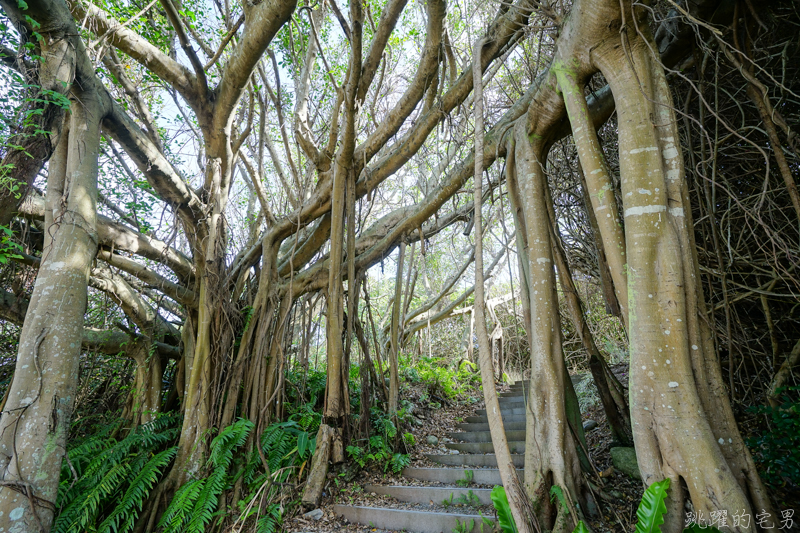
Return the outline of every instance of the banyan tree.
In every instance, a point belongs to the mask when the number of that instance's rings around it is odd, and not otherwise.
[[[565,362],[564,331],[575,331],[615,441],[635,447],[644,486],[669,478],[665,532],[682,531],[684,509],[705,513],[776,511],[739,426],[745,405],[773,402],[800,358],[797,309],[800,196],[797,191],[800,19],[794,2],[577,0],[453,1],[253,1],[1,0],[4,121],[0,169],[0,222],[3,228],[0,322],[18,327],[0,421],[0,532],[49,531],[58,513],[58,492],[81,380],[80,361],[89,354],[121,354],[132,361],[125,403],[118,405],[127,432],[169,410],[182,416],[174,453],[131,525],[138,531],[156,531],[170,501],[205,471],[214,438],[240,419],[252,424],[237,453],[258,455],[260,437],[273,422],[284,420],[288,371],[309,366],[312,324],[324,325],[325,388],[313,460],[306,466],[302,503],[319,504],[330,464],[344,462],[346,448],[375,404],[393,418],[400,409],[399,355],[408,343],[453,317],[468,299],[483,383],[496,379],[490,353],[503,348],[486,323],[496,312],[485,294],[486,280],[505,268],[516,285],[525,340],[524,371],[529,380],[524,477],[517,479],[499,415],[490,423],[501,474],[520,531],[569,531],[598,508],[576,396]],[[598,285],[607,313],[618,318],[631,360],[628,384],[611,372],[578,284]],[[396,263],[384,324],[374,322],[369,270]],[[425,270],[427,255],[455,236],[468,241],[468,249],[440,274]],[[362,413],[351,412],[351,368],[358,363]],[[232,507],[244,494],[240,478],[218,499]],[[498,406],[495,388],[484,387],[486,406]],[[91,313],[101,299],[108,317]],[[752,531],[729,522],[727,531]],[[500,226],[507,241],[491,237]]]

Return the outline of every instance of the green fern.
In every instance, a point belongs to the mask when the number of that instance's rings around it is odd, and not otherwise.
[[[280,505],[273,503],[267,507],[266,512],[259,519],[257,523],[256,533],[275,533],[282,520],[281,508]]]
[[[203,533],[207,524],[212,520],[218,504],[219,495],[229,486],[229,470],[235,450],[243,445],[253,427],[253,423],[248,420],[241,419],[226,428],[212,440],[208,464],[209,472],[208,477],[191,481],[179,489],[160,521],[158,527],[163,529],[165,533]]]
[[[168,446],[178,437],[180,415],[162,415],[152,422],[139,426],[120,441],[109,437],[120,424],[110,424],[100,430],[92,437],[75,443],[68,451],[62,469],[57,501],[57,515],[51,530],[56,533],[65,533],[77,531],[91,531],[99,533],[127,533],[132,530],[144,502],[174,456],[177,448]]]
[[[131,531],[135,525],[135,521],[149,492],[156,483],[162,470],[166,467],[175,456],[178,447],[172,447],[156,455],[146,463],[133,480],[121,501],[107,518],[100,524],[99,531],[113,531],[118,532]]]

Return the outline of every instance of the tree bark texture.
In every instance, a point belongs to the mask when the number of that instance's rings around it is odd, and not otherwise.
[[[9,532],[48,531],[52,522],[67,434],[74,404],[77,380],[71,378],[77,374],[83,329],[83,316],[86,308],[89,268],[97,249],[97,159],[100,136],[99,125],[106,104],[100,95],[90,90],[77,92],[71,106],[69,133],[62,143],[67,148],[58,152],[67,159],[59,164],[66,172],[52,174],[54,188],[63,191],[64,199],[52,216],[49,247],[45,249],[20,339],[16,370],[0,425],[0,474],[0,527]]]
[[[519,531],[524,533],[539,529],[535,516],[531,511],[528,495],[522,490],[514,463],[511,458],[496,387],[492,352],[486,325],[483,265],[482,183],[484,167],[480,157],[476,157],[474,165],[474,188],[475,268],[475,289],[474,318],[478,341],[478,356],[481,373],[482,385],[492,443],[498,466],[513,517]],[[482,76],[476,64],[473,70],[474,78],[475,154],[483,154],[484,116]],[[481,54],[485,39],[481,37],[475,45],[473,57],[476,63],[480,60]]]

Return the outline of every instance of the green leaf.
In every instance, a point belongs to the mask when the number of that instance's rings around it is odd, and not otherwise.
[[[303,432],[299,434],[298,439],[297,445],[298,451],[300,458],[304,458],[308,447],[309,436],[307,432]]]
[[[576,527],[573,531],[573,533],[589,533],[589,530],[583,521],[579,521]]]
[[[660,525],[664,523],[664,516],[667,511],[665,501],[670,483],[669,477],[664,480],[651,484],[644,493],[637,511],[637,517],[638,519],[635,530],[636,533],[661,533]]]
[[[491,493],[491,497],[498,517],[499,524],[503,533],[517,533],[518,530],[512,515],[505,490],[502,486],[495,486]]]
[[[550,501],[554,502],[557,498],[564,511],[568,511],[568,507],[566,499],[561,488],[557,485],[553,485],[550,490],[550,494],[551,498]]]

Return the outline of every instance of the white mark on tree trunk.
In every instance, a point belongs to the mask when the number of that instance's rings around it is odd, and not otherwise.
[[[624,217],[637,216],[645,214],[649,214],[658,213],[666,211],[666,206],[662,205],[648,205],[644,206],[639,206],[631,207],[625,210]]]
[[[663,155],[664,159],[669,160],[675,158],[678,154],[677,150],[674,146],[666,148],[663,152]]]
[[[658,150],[658,147],[654,146],[649,146],[651,147],[647,147],[634,149],[629,152],[631,155],[640,153],[645,152],[654,151]]]

